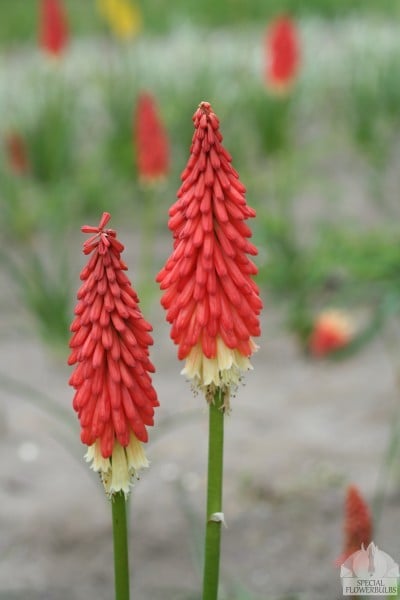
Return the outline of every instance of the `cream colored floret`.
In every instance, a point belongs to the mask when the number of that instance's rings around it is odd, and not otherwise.
[[[210,385],[224,389],[237,386],[243,373],[244,372],[253,368],[250,362],[249,357],[245,356],[235,349],[231,349],[226,346],[221,337],[217,337],[217,355],[213,358],[208,358],[204,355],[200,342],[192,348],[186,360],[185,366],[181,373],[189,378],[193,380],[194,384],[202,389],[209,387]],[[256,350],[257,346],[251,340],[252,353]]]
[[[125,449],[118,441],[115,442],[111,458],[103,458],[101,453],[99,440],[89,447],[85,456],[85,460],[92,463],[91,467],[94,471],[99,472],[107,494],[111,495],[120,491],[124,492],[126,497],[129,493],[132,483],[132,479],[141,469],[150,466],[145,454],[142,445],[132,432],[129,444]]]

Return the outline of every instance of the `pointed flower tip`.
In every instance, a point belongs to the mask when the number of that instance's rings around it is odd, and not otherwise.
[[[201,388],[220,387],[226,389],[237,384],[243,372],[251,368],[249,358],[257,347],[252,339],[260,334],[259,315],[262,306],[258,288],[252,277],[258,270],[248,256],[256,254],[256,249],[249,241],[252,232],[244,222],[255,213],[246,204],[245,189],[231,163],[232,158],[223,146],[218,119],[208,102],[202,101],[193,116],[195,130],[192,141],[191,152],[187,165],[181,176],[182,184],[177,194],[178,199],[170,210],[169,226],[174,236],[174,249],[165,266],[156,277],[163,291],[162,304],[167,311],[167,320],[172,324],[171,337],[178,346],[178,358],[187,360],[183,372]]]
[[[100,251],[104,253],[104,248],[110,247],[110,242],[109,238],[116,238],[116,232],[112,229],[105,229],[105,227],[111,218],[110,213],[104,212],[97,227],[93,226],[85,225],[81,227],[81,232],[89,234],[96,234],[84,242],[83,247],[83,254],[90,254],[100,243]],[[114,239],[113,244],[120,246],[120,252],[124,249],[123,245],[118,242]]]
[[[210,112],[214,112],[212,110],[211,104],[207,101],[201,101],[199,105],[199,109],[203,112],[207,114],[209,114]]]
[[[115,231],[105,228],[110,218],[109,213],[103,213],[98,227],[84,226],[83,231],[94,235],[84,243],[84,252],[92,255],[81,273],[82,284],[77,295],[78,300],[75,310],[75,318],[71,326],[72,336],[70,342],[71,353],[68,361],[69,365],[76,365],[69,383],[75,390],[73,406],[78,415],[81,427],[81,441],[89,447],[87,457],[92,463],[92,468],[100,473],[107,493],[112,494],[121,490],[128,494],[132,475],[148,464],[140,444],[147,441],[147,426],[153,425],[154,409],[158,404],[157,396],[151,381],[150,373],[154,372],[148,349],[153,340],[149,333],[151,327],[144,319],[139,308],[137,295],[124,272],[127,268],[120,255],[124,247],[117,238]]]
[[[107,212],[103,212],[103,214],[97,227],[85,225],[81,227],[81,231],[84,233],[88,233],[99,232],[104,229],[105,225],[109,222],[111,218],[111,214]]]

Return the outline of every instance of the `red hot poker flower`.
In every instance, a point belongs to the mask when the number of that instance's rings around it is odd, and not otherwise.
[[[353,336],[353,326],[346,314],[338,310],[326,310],[319,315],[314,324],[314,327],[309,342],[310,351],[313,356],[318,357],[322,357],[342,348],[349,344]]]
[[[265,41],[266,68],[265,75],[267,86],[271,91],[280,94],[286,94],[293,84],[296,78],[299,66],[300,58],[300,46],[296,27],[292,19],[287,16],[281,16],[274,21],[267,30]]]
[[[21,135],[17,133],[9,133],[5,139],[5,148],[9,165],[13,172],[18,175],[23,175],[28,173],[30,167],[27,149],[25,141]]]
[[[137,166],[140,179],[142,183],[152,183],[167,176],[169,169],[169,147],[167,134],[165,128],[158,111],[155,100],[151,94],[142,92],[139,96],[134,116],[133,131],[137,157]]]
[[[114,230],[105,228],[110,218],[110,213],[104,213],[98,227],[82,226],[82,232],[93,234],[83,245],[84,255],[93,254],[81,274],[82,284],[77,294],[78,302],[75,309],[75,318],[71,326],[73,334],[70,344],[72,351],[68,361],[70,365],[77,364],[69,382],[76,389],[73,406],[79,417],[82,442],[89,446],[86,458],[92,462],[92,468],[101,474],[106,491],[111,494],[121,490],[128,494],[131,478],[135,472],[148,464],[140,442],[147,442],[146,426],[153,425],[154,407],[159,406],[149,373],[155,370],[149,359],[148,346],[152,344],[151,327],[143,318],[138,307],[138,298],[124,272],[127,268],[120,255],[125,247],[118,241]]]
[[[45,52],[56,57],[60,57],[68,42],[68,27],[66,14],[63,6],[61,0],[41,0],[40,31],[40,45]]]
[[[357,487],[351,484],[347,490],[345,504],[344,536],[345,540],[343,553],[336,563],[341,564],[355,552],[360,550],[363,544],[366,549],[372,540],[372,519],[370,510]]]
[[[219,130],[219,121],[208,102],[202,102],[193,117],[195,130],[192,141],[190,158],[181,176],[183,182],[177,194],[178,200],[170,209],[169,227],[174,235],[174,251],[156,278],[164,292],[161,303],[167,311],[167,320],[172,324],[171,337],[179,347],[178,358],[187,360],[183,372],[202,388],[212,392],[216,386],[228,390],[231,384],[237,384],[241,372],[251,368],[249,358],[256,348],[252,338],[260,334],[259,315],[262,305],[257,287],[251,276],[257,273],[257,268],[247,255],[257,255],[257,250],[248,240],[252,233],[244,221],[256,212],[245,203],[245,189],[231,163],[231,157],[222,144],[222,136]]]

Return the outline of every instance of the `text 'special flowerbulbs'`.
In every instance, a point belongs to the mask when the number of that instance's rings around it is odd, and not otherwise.
[[[48,54],[55,57],[60,57],[68,43],[68,27],[66,14],[61,0],[41,0],[40,29],[40,47]]]
[[[138,5],[128,0],[98,0],[97,3],[100,14],[102,15],[107,22],[112,32],[119,38],[123,40],[127,40],[136,36],[140,31],[142,27],[142,15]]]
[[[353,325],[348,316],[340,310],[326,310],[319,315],[315,321],[309,342],[310,351],[313,356],[322,357],[342,348],[349,344],[354,334]]]
[[[30,165],[26,143],[23,137],[18,132],[10,132],[5,138],[5,148],[7,160],[10,168],[16,175],[24,175],[28,173],[30,169]]]
[[[136,149],[138,176],[141,182],[145,184],[150,184],[164,178],[168,175],[169,167],[169,151],[168,136],[157,107],[154,97],[149,93],[143,92],[139,95],[134,116],[133,129],[134,142]]]
[[[250,276],[257,274],[257,268],[247,255],[257,255],[257,250],[249,240],[251,232],[244,220],[255,216],[255,211],[246,204],[245,189],[231,163],[231,155],[223,148],[218,119],[208,102],[201,102],[193,117],[195,130],[192,141],[190,158],[181,176],[182,184],[177,194],[178,200],[170,209],[169,227],[174,235],[174,250],[157,277],[161,289],[165,291],[161,301],[167,311],[167,320],[172,324],[171,337],[179,347],[178,358],[187,360],[183,372],[206,392],[207,398],[218,387],[225,390],[238,383],[242,372],[251,368],[249,358],[257,348],[252,338],[260,334],[259,315],[262,305],[257,286]]]
[[[300,45],[297,30],[295,24],[291,18],[287,16],[281,16],[271,23],[267,30],[265,38],[265,53],[266,59],[265,78],[268,89],[274,93],[284,95],[288,93],[296,80],[300,61]]]
[[[78,415],[81,427],[81,441],[89,447],[85,458],[92,463],[92,468],[100,473],[107,493],[111,494],[121,491],[128,493],[132,477],[140,469],[148,465],[141,443],[148,440],[146,426],[153,425],[154,407],[159,406],[149,373],[155,370],[149,359],[148,346],[152,344],[151,327],[143,318],[138,306],[138,297],[124,272],[127,268],[120,255],[124,247],[117,239],[115,230],[105,228],[111,215],[104,212],[98,227],[84,226],[82,232],[93,234],[83,245],[83,253],[91,256],[80,277],[83,282],[77,294],[78,302],[75,309],[75,318],[71,326],[73,334],[70,343],[71,352],[68,363],[76,366],[69,383],[76,389],[73,406]]]
[[[347,490],[345,503],[344,534],[344,544],[343,553],[336,562],[339,565],[344,562],[355,552],[360,551],[362,544],[366,549],[372,540],[372,518],[370,510],[359,490],[356,486],[350,485]]]

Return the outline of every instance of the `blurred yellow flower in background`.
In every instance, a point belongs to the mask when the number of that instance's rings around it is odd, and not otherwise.
[[[134,37],[142,30],[142,16],[141,11],[138,5],[133,3],[128,0],[97,0],[97,3],[99,12],[106,21],[114,34],[121,39],[129,39]]]

